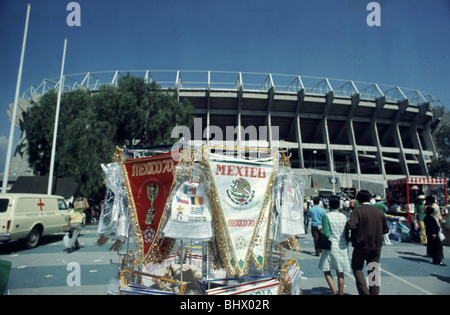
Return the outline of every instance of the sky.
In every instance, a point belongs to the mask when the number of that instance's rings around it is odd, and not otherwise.
[[[10,133],[10,122],[6,113],[9,104],[14,102],[27,6],[32,4],[20,91],[39,85],[44,78],[59,78],[64,40],[68,40],[64,74],[100,71],[125,70],[202,70],[271,73],[344,79],[398,86],[423,91],[440,100],[441,104],[450,110],[450,0],[378,0],[380,26],[368,26],[367,16],[374,11],[366,6],[372,1],[358,0],[161,0],[78,0],[81,26],[68,26],[67,21],[69,0],[0,0],[0,174],[4,169],[7,145]],[[21,133],[15,128],[15,142]]]

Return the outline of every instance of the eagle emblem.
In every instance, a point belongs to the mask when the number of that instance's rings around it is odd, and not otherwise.
[[[235,204],[241,206],[249,204],[253,200],[255,193],[255,191],[251,189],[251,187],[249,183],[246,179],[242,178],[237,179],[232,181],[229,189],[227,189],[227,195],[230,200]]]

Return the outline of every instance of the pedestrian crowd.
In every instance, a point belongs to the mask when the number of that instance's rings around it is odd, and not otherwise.
[[[379,196],[375,198],[366,190],[360,190],[356,196],[356,201],[333,195],[326,199],[317,197],[305,198],[304,208],[305,232],[311,223],[311,232],[314,244],[315,255],[320,257],[318,268],[324,272],[325,279],[333,295],[342,295],[344,287],[344,272],[353,271],[357,290],[360,295],[378,295],[380,290],[379,279],[379,267],[382,245],[392,245],[389,236],[389,228],[386,218],[387,207]],[[433,196],[418,195],[414,211],[414,221],[417,225],[420,244],[427,245],[427,256],[432,257],[432,263],[441,266],[447,266],[441,261],[444,259],[442,242],[443,236],[441,226],[442,218],[440,210]],[[369,284],[367,284],[363,271],[364,264],[367,265]],[[336,271],[337,279],[337,290],[331,272]],[[351,242],[353,249],[350,261],[348,246]]]

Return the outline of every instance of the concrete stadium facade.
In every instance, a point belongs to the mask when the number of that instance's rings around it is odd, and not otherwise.
[[[431,95],[420,91],[379,84],[327,78],[261,73],[211,71],[196,71],[118,70],[114,71],[84,73],[64,76],[64,91],[82,88],[87,88],[94,91],[105,85],[117,85],[120,76],[128,73],[142,78],[147,82],[156,81],[163,89],[173,89],[180,100],[188,99],[194,107],[194,117],[200,118],[202,130],[209,130],[209,126],[216,126],[225,132],[226,126],[241,127],[245,130],[250,126],[258,126],[278,127],[278,143],[273,143],[273,135],[270,131],[266,141],[259,141],[258,147],[272,147],[276,145],[289,152],[292,167],[310,174],[332,171],[341,174],[384,180],[405,176],[428,177],[428,165],[437,153],[431,134],[445,112],[443,105]],[[58,80],[44,80],[37,88],[31,87],[23,94],[23,101],[37,98],[49,90],[59,86]],[[245,145],[250,139],[240,138],[238,134],[234,145]],[[202,140],[206,144],[212,139],[206,132]]]

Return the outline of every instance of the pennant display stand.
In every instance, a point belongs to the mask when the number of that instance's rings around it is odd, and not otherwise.
[[[267,295],[300,293],[300,267],[295,259],[286,262],[284,250],[300,250],[295,236],[305,233],[303,226],[303,211],[304,181],[292,171],[287,157],[281,152],[273,152],[264,159],[242,158],[236,147],[236,156],[211,154],[212,147],[185,147],[183,152],[166,152],[147,150],[118,149],[114,157],[114,163],[102,165],[107,191],[98,230],[100,246],[111,239],[115,242],[111,249],[119,250],[123,244],[127,244],[127,252],[118,255],[123,255],[118,294],[170,295],[175,294],[238,295],[244,294]],[[129,237],[134,238],[134,248],[130,249]],[[128,235],[128,230],[135,232]]]

